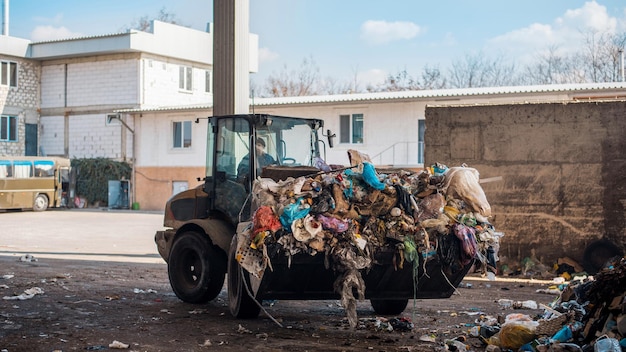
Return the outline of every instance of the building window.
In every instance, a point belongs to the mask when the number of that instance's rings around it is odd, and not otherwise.
[[[205,71],[205,92],[207,93],[211,93],[212,82],[211,77],[211,72],[209,71]]]
[[[17,62],[0,61],[0,84],[6,86],[17,87]]]
[[[192,142],[191,125],[191,121],[184,121],[180,122],[173,122],[173,148],[190,148]]]
[[[192,67],[179,66],[179,88],[182,90],[191,91],[193,86],[192,83],[192,71]]]
[[[14,142],[18,140],[18,132],[17,134],[18,129],[17,124],[18,126],[18,120],[16,116],[0,116],[0,141],[10,141]]]
[[[344,143],[363,144],[363,114],[353,114],[351,115],[340,115],[340,143]]]

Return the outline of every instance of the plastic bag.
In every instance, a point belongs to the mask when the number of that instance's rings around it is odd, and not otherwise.
[[[476,256],[477,250],[477,245],[475,237],[475,229],[472,227],[457,223],[453,225],[453,231],[456,236],[461,242],[461,247],[465,255],[461,258],[464,265],[468,263]]]
[[[283,212],[280,217],[280,221],[284,228],[290,229],[293,222],[298,219],[304,218],[310,211],[310,206],[304,202],[304,198],[298,198],[296,202],[288,205],[284,208]]]
[[[425,197],[420,201],[419,206],[417,222],[421,222],[428,219],[436,219],[443,213],[443,209],[445,205],[445,198],[440,193],[435,193]]]
[[[444,184],[443,188],[448,196],[452,196],[454,198],[460,198],[476,212],[480,213],[480,215],[487,217],[491,216],[491,207],[482,188],[479,183],[479,173],[475,168],[461,167],[452,167],[445,173]]]
[[[499,346],[505,348],[517,350],[523,345],[527,343],[532,341],[535,337],[534,330],[526,324],[512,323],[503,325],[499,333]]]
[[[269,230],[274,233],[275,232],[282,228],[282,224],[280,222],[278,218],[274,213],[271,207],[267,206],[262,206],[258,208],[253,216],[253,226],[252,237],[256,236],[260,232]]]
[[[362,175],[364,180],[368,185],[377,190],[385,190],[385,184],[380,181],[377,174],[373,164],[367,162],[363,162],[363,170]]]

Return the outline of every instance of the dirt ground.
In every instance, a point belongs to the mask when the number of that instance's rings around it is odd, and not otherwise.
[[[361,302],[357,311],[362,326],[354,330],[349,329],[339,301],[286,301],[264,302],[264,309],[284,327],[279,326],[262,312],[259,318],[252,320],[236,320],[229,313],[225,288],[216,300],[204,305],[191,305],[178,300],[170,288],[165,264],[133,263],[80,260],[40,259],[31,262],[21,261],[19,256],[0,256],[0,297],[19,295],[28,289],[41,288],[32,298],[23,300],[0,300],[0,350],[9,352],[24,351],[64,351],[111,350],[110,344],[116,341],[129,345],[128,350],[136,351],[365,351],[432,351],[443,345],[445,339],[466,335],[480,312],[494,316],[514,313],[537,314],[543,310],[504,310],[497,304],[497,299],[535,300],[539,303],[548,303],[556,297],[535,290],[547,287],[546,283],[527,281],[480,281],[478,277],[468,277],[451,299],[421,300],[411,301],[402,315],[412,320],[415,326],[411,331],[380,331],[373,324],[378,319],[367,301]],[[466,342],[474,351],[485,350],[478,339],[469,337]],[[422,335],[436,336],[436,343],[421,341]]]

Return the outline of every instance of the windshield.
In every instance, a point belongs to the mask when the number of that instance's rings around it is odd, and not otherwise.
[[[217,135],[213,135],[212,128],[209,128],[209,140],[216,139],[215,159],[217,171],[225,173],[227,179],[241,179],[243,175],[248,174],[250,159],[259,169],[268,165],[299,166],[314,166],[314,157],[319,156],[318,141],[316,131],[316,120],[263,115],[244,115],[240,116],[217,117],[212,123],[216,128]],[[207,155],[207,176],[209,176],[212,168],[213,143],[209,141]],[[251,178],[253,179],[260,174],[260,170]],[[250,149],[256,152],[250,154]]]
[[[264,139],[266,146],[266,152],[273,157],[278,165],[308,166],[312,166],[313,162],[313,157],[319,156],[317,136],[309,120],[280,117],[270,117],[267,122],[258,127],[257,132],[257,138]]]

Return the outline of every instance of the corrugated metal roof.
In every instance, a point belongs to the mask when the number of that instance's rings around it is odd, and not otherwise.
[[[573,84],[518,86],[449,89],[430,90],[383,92],[305,96],[261,98],[251,99],[251,105],[260,106],[289,105],[320,103],[333,103],[363,101],[418,99],[448,98],[493,95],[522,94],[561,92],[592,92],[608,90],[624,89],[626,95],[626,82],[611,82],[607,83],[595,83]],[[122,113],[159,111],[190,110],[212,109],[212,104],[195,104],[197,105],[177,106],[146,107],[135,109],[117,110]]]
[[[98,35],[84,36],[67,38],[51,40],[34,42],[30,43],[33,45],[38,44],[46,44],[51,43],[64,42],[80,40],[84,40],[97,39],[117,36],[126,35],[130,34],[130,32],[122,32],[118,33],[114,33]]]
[[[626,89],[626,82],[611,82],[606,83],[572,84],[520,86],[492,87],[449,89],[409,91],[363,93],[330,95],[308,96],[261,98],[255,99],[255,105],[276,105],[341,102],[404,99],[445,98],[487,95],[518,94],[547,93],[545,92],[561,92],[596,91],[606,89]]]

